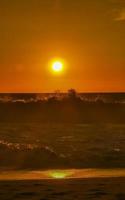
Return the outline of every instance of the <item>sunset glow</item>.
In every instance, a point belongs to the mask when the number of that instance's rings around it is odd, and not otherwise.
[[[52,171],[47,174],[51,177],[49,178],[58,179],[64,179],[70,177],[73,173],[72,169],[71,171],[69,170],[54,170],[56,171]]]
[[[41,93],[52,92],[58,89],[63,92],[65,92],[70,88],[74,88],[79,92],[125,92],[125,16],[125,1],[114,0],[76,1],[75,0],[69,1],[54,0],[38,1],[30,1],[26,0],[25,2],[19,0],[16,4],[14,0],[8,1],[0,0],[1,15],[0,22],[2,24],[0,34],[1,34],[0,41],[1,46],[0,51],[0,92],[15,93]]]
[[[63,172],[58,172],[54,171],[56,172],[52,172],[51,177],[52,175],[52,178],[58,179],[62,179],[66,178],[67,174]]]

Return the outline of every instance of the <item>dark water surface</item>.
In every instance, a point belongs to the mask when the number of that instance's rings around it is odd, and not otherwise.
[[[30,123],[0,123],[0,168],[4,170],[5,169],[22,169],[60,169],[87,168],[125,168],[125,125],[123,124],[72,124],[52,124]]]
[[[69,94],[68,93],[64,93],[58,92],[60,93],[54,92],[56,93],[0,93],[0,101],[17,101],[22,100],[26,101],[35,100],[33,101],[37,100],[50,98],[54,96],[61,98],[65,97]],[[93,101],[99,100],[103,100],[105,102],[118,102],[125,103],[125,92],[117,93],[78,93],[77,95],[84,100]]]

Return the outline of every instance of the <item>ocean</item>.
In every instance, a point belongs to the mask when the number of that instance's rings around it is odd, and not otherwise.
[[[99,168],[125,168],[125,124],[58,124],[26,123],[0,123],[0,165],[1,170],[23,170],[27,169],[31,170],[48,169],[68,169]]]
[[[84,200],[96,199],[117,200],[125,200],[125,194],[124,190],[125,186],[125,93],[90,94],[72,94],[53,93],[49,94],[0,94],[0,199],[5,200],[16,200],[20,199],[25,200],[50,200],[54,199],[61,200]]]

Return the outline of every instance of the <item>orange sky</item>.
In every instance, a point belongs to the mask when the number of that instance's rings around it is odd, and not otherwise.
[[[52,92],[58,89],[62,91],[66,91],[70,88],[74,88],[79,91],[84,92],[121,92],[125,91],[125,1],[119,0],[90,0],[86,1],[80,0],[21,0],[1,0],[0,3],[0,57],[0,92]],[[64,68],[64,73],[55,76],[49,69],[51,60],[56,57],[59,57],[65,61]]]

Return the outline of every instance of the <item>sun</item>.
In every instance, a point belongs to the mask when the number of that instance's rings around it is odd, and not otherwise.
[[[62,72],[63,70],[63,63],[60,61],[54,61],[52,64],[52,68],[53,72],[58,73]]]

